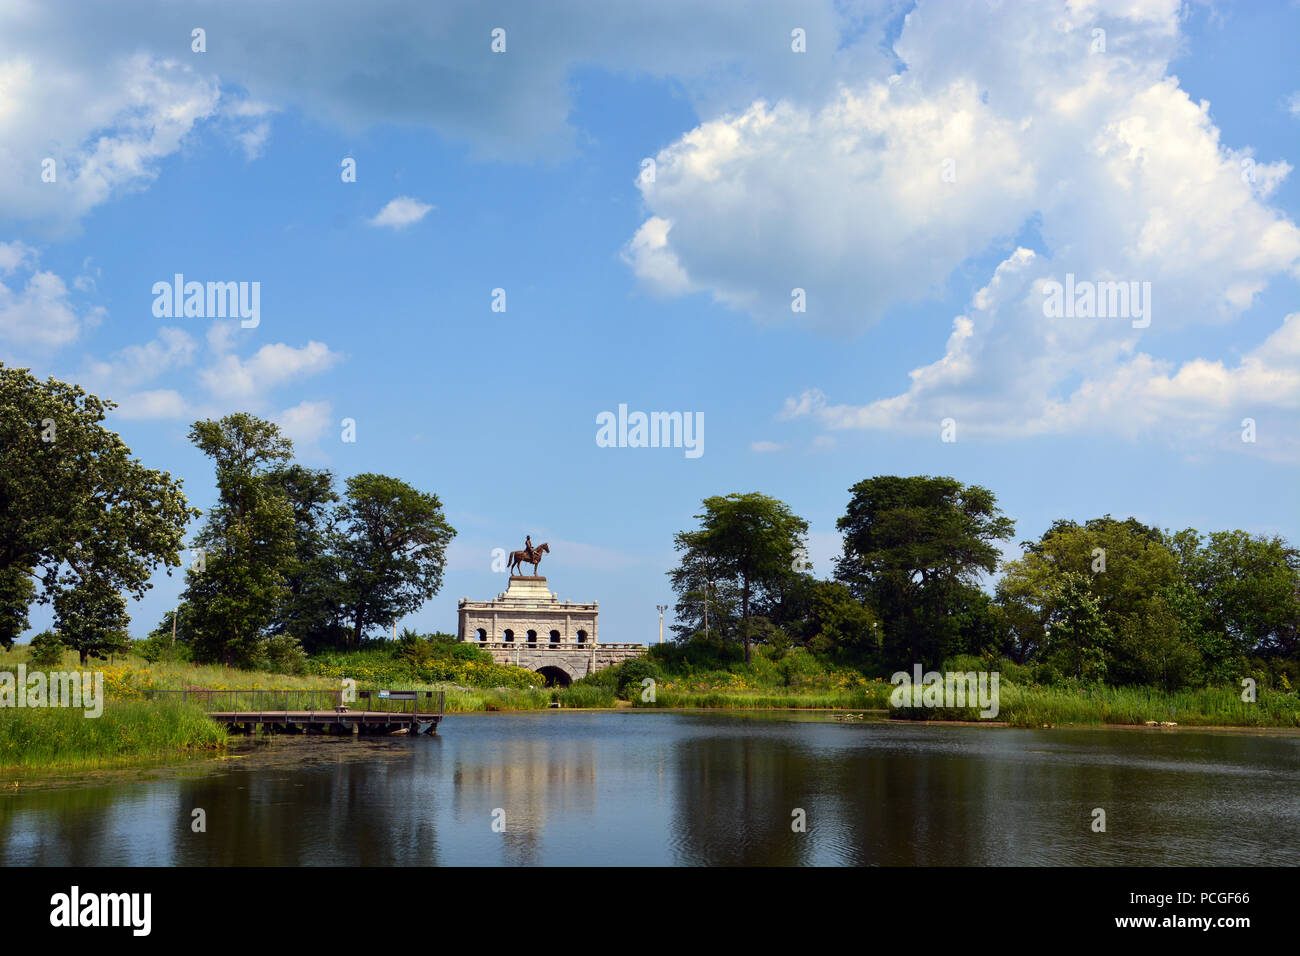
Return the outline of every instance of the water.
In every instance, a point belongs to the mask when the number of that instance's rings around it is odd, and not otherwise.
[[[0,865],[363,865],[670,864],[965,865],[1300,865],[1300,734],[1119,730],[1026,730],[871,722],[837,723],[824,714],[549,712],[451,715],[436,738],[269,738],[236,751],[237,759],[92,775],[65,781],[7,781],[0,797]],[[1093,808],[1106,810],[1106,833],[1092,831]],[[191,830],[196,807],[206,812],[206,833]],[[805,813],[806,833],[793,832],[796,809]]]

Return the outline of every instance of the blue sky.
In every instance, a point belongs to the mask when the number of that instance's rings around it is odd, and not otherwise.
[[[179,475],[197,507],[213,502],[212,468],[184,438],[193,420],[245,409],[283,422],[307,465],[393,474],[440,496],[457,534],[443,591],[402,625],[454,631],[456,598],[485,599],[504,589],[491,549],[520,547],[526,533],[553,546],[541,569],[561,599],[601,601],[603,641],[652,641],[679,532],[707,495],[756,490],[782,498],[810,522],[813,570],[827,574],[850,484],[875,474],[947,474],[991,487],[1024,540],[1060,517],[1133,516],[1162,527],[1239,528],[1300,540],[1297,486],[1300,362],[1300,192],[1293,169],[1300,140],[1300,9],[1294,4],[807,3],[662,5],[648,11],[593,3],[422,5],[376,13],[311,5],[202,4],[161,13],[136,2],[71,16],[0,3],[0,360],[72,380],[122,404],[111,420],[143,462]],[[1152,324],[1135,330],[1124,316],[1056,321],[1043,316],[1041,284],[1066,274],[1152,283]],[[153,316],[151,286],[180,272],[192,280],[260,282],[261,325]],[[704,449],[597,447],[596,416],[623,403],[633,410],[703,413]],[[137,637],[158,621],[182,587],[174,574],[132,608]],[[402,197],[423,214],[403,226],[373,221]],[[507,29],[506,53],[489,50],[494,26]],[[56,159],[57,182],[40,181],[43,158]],[[357,182],[340,181],[344,158],[356,159]],[[194,26],[206,29],[206,52],[190,50]],[[805,289],[807,312],[790,311],[793,288]],[[952,417],[958,440],[941,442],[941,419]],[[793,28],[806,31],[807,53],[791,51]],[[341,441],[343,418],[356,420],[356,443]],[[1241,441],[1244,417],[1256,420],[1256,442]]]

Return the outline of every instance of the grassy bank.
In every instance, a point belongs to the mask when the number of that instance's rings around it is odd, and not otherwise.
[[[1014,726],[1030,727],[1078,725],[1142,725],[1151,721],[1175,723],[1181,726],[1300,727],[1300,700],[1295,693],[1260,690],[1257,703],[1242,702],[1239,689],[1228,687],[1167,692],[1150,688],[1118,688],[1099,686],[1076,689],[1034,686],[1024,687],[1011,684],[1001,688],[1001,708],[998,718]]]
[[[308,673],[291,675],[185,663],[148,662],[132,655],[117,655],[112,662],[92,662],[87,669],[104,673],[106,702],[102,718],[86,719],[81,711],[61,709],[0,709],[0,767],[52,769],[124,765],[192,754],[221,752],[227,731],[207,718],[197,705],[150,699],[155,691],[188,688],[337,690],[344,676],[357,681],[358,689],[444,690],[448,713],[577,708],[700,708],[724,710],[817,709],[878,712],[897,719],[981,721],[975,709],[923,708],[900,710],[889,707],[893,686],[886,680],[829,663],[797,648],[781,653],[759,647],[750,665],[738,660],[694,660],[662,651],[589,676],[566,688],[545,688],[539,674],[466,656],[469,649],[409,646],[327,654],[308,661]],[[1004,662],[984,665],[1001,673],[998,721],[1017,727],[1141,725],[1154,721],[1184,726],[1300,728],[1300,698],[1293,690],[1260,688],[1257,703],[1242,702],[1238,688],[1226,687],[1170,692],[1149,688],[1039,685],[1027,669]],[[0,672],[30,663],[26,646],[0,653]],[[972,659],[952,661],[954,671],[980,668]],[[78,670],[74,654],[50,670]]]
[[[117,766],[184,755],[222,752],[226,745],[226,731],[195,705],[175,702],[106,702],[101,717],[87,718],[82,710],[63,708],[0,708],[0,768],[53,769],[86,769]]]

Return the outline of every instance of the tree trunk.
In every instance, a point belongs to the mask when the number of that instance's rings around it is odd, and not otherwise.
[[[747,665],[752,662],[749,623],[749,608],[750,586],[749,578],[746,574],[743,581],[742,600],[742,627],[744,635],[745,660]]]

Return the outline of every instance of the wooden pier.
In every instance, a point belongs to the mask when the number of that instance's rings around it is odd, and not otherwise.
[[[342,691],[254,689],[246,690],[218,690],[190,688],[178,691],[154,691],[155,698],[168,697],[202,704],[211,718],[236,731],[251,734],[260,728],[267,733],[308,734],[435,734],[444,715],[445,691],[360,691],[356,693],[357,701],[344,703]]]

